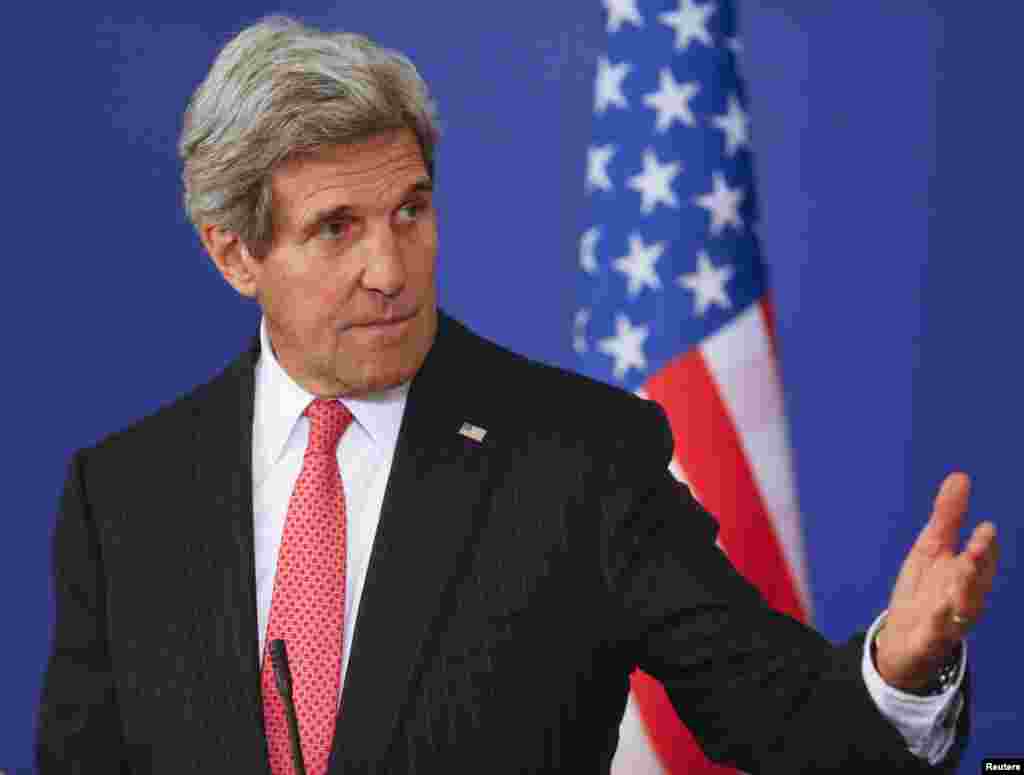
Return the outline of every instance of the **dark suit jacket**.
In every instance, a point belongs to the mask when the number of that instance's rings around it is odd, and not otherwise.
[[[927,771],[872,703],[860,676],[861,637],[838,649],[810,629],[767,608],[715,547],[716,523],[668,473],[672,436],[658,406],[583,377],[532,362],[486,341],[442,313],[436,342],[412,384],[360,606],[329,772],[606,772],[616,746],[632,668],[638,665],[662,681],[678,712],[711,757],[754,773]],[[252,347],[215,379],[145,420],[74,455],[53,540],[58,619],[38,717],[37,757],[42,773],[269,773],[262,719],[254,577],[251,451],[257,336]],[[481,444],[457,433],[465,420],[488,430]],[[962,713],[957,747],[946,763],[951,769],[965,740],[967,716]]]

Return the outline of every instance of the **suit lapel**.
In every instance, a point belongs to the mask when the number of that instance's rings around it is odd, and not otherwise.
[[[457,376],[468,372],[462,342],[467,335],[441,312],[436,340],[411,386],[362,595],[329,770],[342,773],[341,763],[359,772],[383,761],[404,707],[412,696],[433,625],[443,613],[449,589],[472,549],[478,517],[485,505],[494,449],[491,436],[478,443],[458,433],[463,421],[478,422]]]
[[[426,360],[411,385],[360,604],[329,771],[371,768],[384,759],[405,705],[411,699],[434,624],[444,612],[446,594],[473,549],[478,516],[483,516],[495,452],[492,432],[481,443],[458,434],[463,421],[486,426],[489,422],[474,409],[475,401],[455,375],[467,373],[467,332],[440,311],[438,333]],[[224,696],[239,714],[222,731],[222,739],[231,750],[256,752],[260,772],[270,775],[263,723],[255,589],[252,481],[252,432],[254,405],[254,369],[260,353],[258,335],[245,353],[205,389],[206,395],[196,402],[193,475],[197,495],[196,514],[204,514],[203,555],[211,561],[198,563],[190,570],[197,594],[218,595],[216,604],[199,607],[194,623],[198,650],[221,649],[238,668],[219,675],[217,707],[210,706],[211,722],[222,723]]]
[[[258,335],[248,349],[221,376],[206,387],[207,395],[197,402],[193,476],[199,500],[195,513],[202,516],[203,556],[210,560],[194,565],[191,572],[197,594],[213,601],[211,605],[196,607],[197,649],[207,649],[203,653],[226,657],[229,667],[217,676],[217,697],[211,697],[210,722],[223,725],[222,738],[227,749],[255,754],[255,761],[241,755],[250,771],[270,773],[263,723],[255,589],[252,481],[252,433],[254,402],[254,367],[260,351]],[[223,703],[228,703],[235,715],[225,720]]]

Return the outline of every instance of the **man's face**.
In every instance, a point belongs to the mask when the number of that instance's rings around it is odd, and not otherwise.
[[[275,353],[282,366],[298,383],[317,396],[355,396],[391,387],[412,378],[422,364],[436,334],[437,318],[434,272],[437,247],[437,229],[430,182],[419,144],[410,129],[384,132],[358,143],[335,146],[314,155],[286,161],[272,176],[273,240],[268,254],[254,265],[255,295],[261,305]],[[395,318],[403,322],[380,323]]]

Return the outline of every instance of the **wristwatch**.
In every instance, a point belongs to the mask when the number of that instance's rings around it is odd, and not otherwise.
[[[942,694],[955,684],[959,671],[962,653],[962,643],[958,643],[951,657],[939,670],[931,682],[921,689],[911,693],[921,696],[937,696]]]

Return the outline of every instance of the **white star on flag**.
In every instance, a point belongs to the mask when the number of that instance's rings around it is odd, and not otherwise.
[[[579,258],[581,269],[589,274],[596,274],[598,270],[596,255],[596,244],[600,237],[600,227],[591,227],[585,231],[580,240],[579,253]]]
[[[607,32],[616,33],[624,22],[628,22],[638,27],[643,27],[643,20],[636,5],[636,0],[602,0],[608,15]]]
[[[592,146],[588,148],[587,159],[587,170],[586,185],[588,193],[598,189],[607,191],[611,191],[613,186],[608,174],[607,167],[616,151],[615,145],[604,145],[602,146]]]
[[[587,342],[585,337],[586,329],[591,316],[590,310],[586,308],[582,308],[576,312],[573,329],[574,327],[573,347],[576,352],[582,354],[588,350]]]
[[[717,304],[726,309],[730,309],[732,305],[725,286],[734,274],[734,266],[728,265],[719,268],[715,267],[706,251],[702,250],[698,254],[698,265],[696,273],[680,275],[677,279],[679,285],[695,292],[696,315],[703,317],[708,307],[712,304]]]
[[[736,96],[732,93],[728,99],[727,114],[713,117],[712,124],[725,133],[726,151],[727,156],[733,156],[740,147],[745,145],[749,146],[749,128],[748,117]]]
[[[627,292],[631,298],[636,297],[646,285],[653,290],[660,290],[661,284],[654,265],[664,252],[665,242],[659,242],[645,245],[641,236],[635,232],[629,235],[629,253],[625,256],[616,259],[613,264],[614,268],[627,276],[628,282]]]
[[[598,350],[614,358],[614,376],[621,381],[631,367],[641,371],[645,369],[647,364],[643,349],[643,345],[648,335],[648,326],[633,326],[626,315],[619,312],[616,316],[616,334],[611,337],[599,340],[597,346]]]
[[[696,120],[689,106],[689,100],[699,93],[701,87],[695,82],[680,83],[676,82],[670,68],[661,68],[659,91],[650,93],[644,96],[643,103],[657,110],[656,131],[662,133],[668,129],[674,120],[678,120],[687,125],[692,127],[696,126]]]
[[[700,206],[708,210],[711,216],[711,233],[716,236],[720,234],[726,225],[731,225],[740,230],[743,226],[743,222],[739,214],[739,208],[745,196],[742,188],[730,189],[727,184],[723,174],[716,170],[713,174],[713,191],[695,198],[695,202]]]
[[[622,83],[632,67],[629,63],[612,64],[605,56],[599,56],[598,61],[598,68],[595,83],[595,109],[598,114],[603,114],[610,104],[624,109],[628,107],[628,103],[622,91]]]
[[[672,181],[681,171],[682,166],[680,162],[671,162],[663,165],[659,163],[653,148],[647,148],[643,155],[643,171],[627,180],[628,187],[640,193],[642,197],[641,211],[645,214],[650,214],[658,203],[675,208],[679,207],[678,200],[671,188]]]
[[[707,27],[708,18],[717,11],[715,4],[697,5],[690,0],[679,0],[678,11],[659,14],[659,21],[668,26],[674,28],[676,36],[675,48],[680,51],[686,49],[692,40],[698,40],[708,46],[713,46],[713,41]]]

